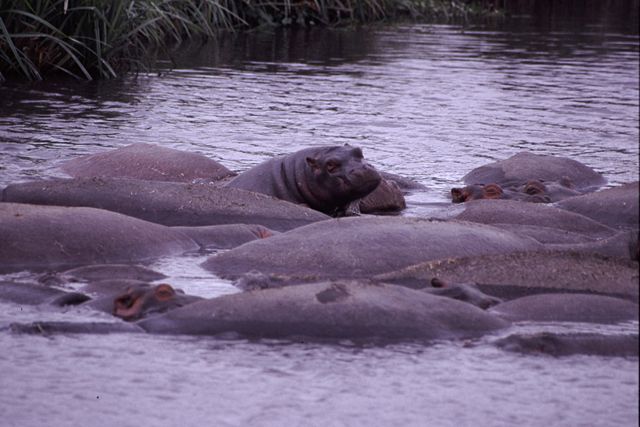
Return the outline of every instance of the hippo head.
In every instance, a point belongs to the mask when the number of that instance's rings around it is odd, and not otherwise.
[[[546,193],[547,189],[545,185],[542,181],[538,180],[530,180],[523,186],[523,192],[531,196],[536,195],[542,195]]]
[[[343,208],[351,202],[367,195],[377,188],[382,178],[378,172],[364,160],[361,148],[345,145],[340,147],[332,147],[313,156],[306,157],[306,163],[309,167],[314,177],[315,185],[310,189],[325,211],[329,211],[338,208]]]
[[[186,295],[180,290],[176,290],[171,286],[167,284],[158,284],[160,285],[150,287],[146,286],[131,287],[123,294],[114,299],[113,312],[114,315],[128,321],[137,320],[151,314],[157,314],[186,305],[201,299],[200,297]]]
[[[486,199],[499,199],[503,198],[503,189],[497,184],[478,185],[469,185],[462,188],[453,188],[451,191],[452,203],[461,203],[473,200]]]

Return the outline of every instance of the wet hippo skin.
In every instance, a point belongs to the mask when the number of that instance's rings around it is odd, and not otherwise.
[[[182,254],[187,251],[198,249],[198,245],[188,237],[167,227],[112,212],[93,208],[46,206],[10,203],[0,203],[0,234],[2,242],[0,246],[0,272],[41,269],[65,269],[76,266],[98,263],[136,262],[168,255]]]
[[[638,320],[638,304],[622,299],[599,295],[554,293],[527,296],[499,304],[491,308],[490,312],[511,321],[562,321],[600,323],[615,323],[632,320]]]
[[[222,188],[209,184],[192,184],[169,182],[106,178],[80,178],[78,179],[60,179],[13,184],[3,190],[3,201],[48,205],[73,206],[88,206],[112,211],[164,225],[173,226],[202,226],[228,224],[259,224],[278,231],[286,230],[330,217],[311,209],[263,195],[233,188]]]
[[[495,345],[505,350],[528,354],[543,354],[553,356],[590,355],[620,357],[637,357],[639,353],[639,340],[638,335],[608,335],[592,333],[581,333],[561,334],[545,332],[536,334],[515,334],[496,341]]]
[[[101,177],[126,178],[160,181],[191,182],[196,179],[202,179],[214,181],[236,174],[219,163],[203,155],[145,143],[137,143],[117,149],[76,158],[62,164],[61,169],[72,177],[81,178]]]
[[[402,268],[423,261],[457,256],[512,252],[525,250],[542,249],[542,245],[530,238],[522,237],[483,224],[432,221],[415,218],[393,217],[359,217],[328,220],[300,228],[266,239],[253,241],[231,250],[211,257],[202,266],[219,275],[233,279],[253,270],[266,274],[278,274],[326,278],[365,277]]]
[[[304,204],[316,210],[333,215],[345,210],[350,203],[367,195],[376,189],[381,180],[379,173],[364,161],[361,148],[346,146],[319,147],[304,149],[294,153],[268,160],[239,175],[227,184],[227,187],[242,189],[265,194],[294,203]]]
[[[579,162],[569,158],[556,156],[535,154],[528,152],[520,152],[507,159],[481,166],[466,174],[463,178],[464,184],[489,184],[494,183],[505,187],[513,185],[522,185],[531,180],[541,180],[545,182],[560,182],[567,179],[571,181],[577,190],[582,191],[596,188],[607,182],[602,175],[591,168]]]
[[[283,338],[300,336],[330,339],[361,339],[372,338],[395,339],[444,339],[474,337],[505,327],[509,324],[470,304],[393,285],[372,284],[367,282],[337,281],[244,292],[206,300],[136,323],[148,332],[170,334],[213,335],[230,332],[249,337]]]

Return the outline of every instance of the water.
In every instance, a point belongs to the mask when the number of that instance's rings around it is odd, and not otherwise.
[[[447,193],[472,168],[523,150],[572,157],[601,171],[613,185],[638,179],[639,35],[597,25],[539,28],[524,20],[514,28],[405,25],[349,30],[239,35],[200,47],[180,49],[174,70],[161,62],[158,72],[114,82],[75,83],[55,82],[0,87],[0,184],[59,176],[58,164],[73,157],[142,141],[205,154],[240,172],[269,157],[310,146],[348,143],[363,147],[366,158],[381,169],[413,177],[429,188],[410,197],[407,215],[424,215],[428,206],[448,204]],[[401,344],[379,348],[339,345],[125,335],[19,336],[0,330],[0,408],[4,425],[272,425],[360,425],[615,426],[638,425],[638,360],[579,356],[559,359],[508,354],[489,344],[496,336],[469,343]],[[170,275],[169,281],[191,293],[210,297],[236,291],[232,286],[198,267],[203,254],[158,260],[151,266]],[[76,310],[64,312],[1,304],[0,325],[38,320],[109,320],[104,315]],[[637,334],[638,323],[605,327],[575,324],[517,325],[511,330],[590,331]],[[28,272],[11,276],[29,280]]]

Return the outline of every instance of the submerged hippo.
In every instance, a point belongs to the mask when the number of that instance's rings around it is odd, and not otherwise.
[[[293,230],[267,239],[250,242],[229,251],[210,257],[202,266],[219,275],[233,279],[253,270],[269,275],[274,274],[292,275],[313,278],[368,277],[375,274],[394,270],[423,261],[444,258],[541,249],[542,245],[530,238],[517,236],[493,227],[473,223],[432,221],[418,218],[390,217],[354,217],[328,220]]]
[[[397,286],[348,281],[335,281],[244,292],[201,301],[165,314],[137,322],[147,332],[169,334],[216,335],[230,332],[248,337],[271,338],[307,337],[329,339],[423,339],[427,340],[476,337],[507,326],[507,322],[469,304]]]
[[[549,155],[543,155],[526,152],[520,152],[507,159],[479,167],[466,174],[463,178],[465,184],[489,184],[494,183],[505,187],[522,185],[530,180],[540,180],[546,183],[554,182],[558,183],[570,180],[578,191],[583,191],[591,190],[603,185],[606,181],[602,175],[591,168],[573,159]]]
[[[616,323],[633,320],[638,320],[639,314],[639,304],[622,299],[599,295],[569,293],[555,293],[553,294],[541,294],[528,296],[516,299],[496,305],[490,309],[490,312],[510,321],[533,321],[552,322],[550,321],[601,323]]]
[[[381,180],[380,174],[363,160],[362,149],[347,145],[340,146],[309,148],[287,155],[270,159],[239,175],[227,184],[227,187],[242,189],[265,194],[294,203],[304,204],[316,210],[329,214],[335,214],[346,210],[350,203],[367,195],[377,188]]]
[[[425,262],[409,266],[400,270],[378,275],[373,279],[414,287],[423,287],[435,278],[448,282],[474,282],[484,293],[508,299],[543,292],[578,291],[614,295],[637,302],[639,289],[637,284],[640,277],[638,262],[607,257],[596,254],[554,250],[556,251],[529,251],[445,259]]]
[[[62,165],[61,169],[72,177],[81,178],[99,177],[128,178],[144,180],[186,182],[190,182],[196,179],[204,179],[212,181],[235,175],[232,171],[215,161],[205,156],[160,146],[142,143],[138,143],[101,153],[84,156],[67,161]]]
[[[74,206],[89,206],[121,213],[148,221],[170,226],[201,226],[231,224],[258,224],[280,231],[286,230],[329,218],[328,216],[311,209],[263,195],[234,188],[222,188],[209,184],[191,184],[170,182],[101,178],[81,178],[77,179],[59,179],[13,184],[3,190],[3,201],[49,205]]]
[[[123,292],[113,295],[106,295],[90,302],[84,305],[92,308],[109,313],[124,320],[131,321],[156,315],[188,305],[203,299],[203,298],[196,296],[184,294],[182,290],[177,290],[167,284],[150,285],[148,284],[140,284],[127,287]]]
[[[495,345],[505,350],[528,354],[544,354],[557,357],[575,355],[590,355],[624,357],[637,357],[639,353],[639,338],[637,334],[633,335],[629,334],[609,335],[590,333],[573,333],[561,334],[544,332],[535,334],[515,334],[496,341]]]
[[[21,305],[35,305],[46,304],[59,307],[64,306],[81,304],[91,299],[88,296],[78,292],[69,292],[40,284],[30,283],[22,283],[10,281],[0,281],[0,300],[11,302]]]
[[[204,249],[230,249],[250,241],[267,238],[280,233],[257,224],[224,224],[222,225],[183,227],[178,226],[172,228],[190,237]]]
[[[562,243],[562,240],[558,241],[560,231],[575,234],[585,236],[584,242],[590,239],[598,239],[613,236],[617,232],[607,226],[582,215],[552,206],[539,204],[525,204],[510,200],[478,200],[465,204],[464,211],[453,218],[460,220],[495,225],[506,228],[517,233],[521,228],[523,233],[544,243]],[[555,230],[548,237],[544,231],[544,228]],[[537,227],[540,231],[539,235],[535,235]],[[529,234],[530,229],[535,234]]]
[[[72,282],[92,282],[108,280],[127,280],[149,282],[166,278],[167,276],[141,265],[129,264],[95,264],[75,268],[60,272],[48,273],[38,278],[39,282],[51,285],[57,285]]]
[[[636,230],[640,227],[639,220],[639,215],[640,209],[639,205],[640,191],[639,182],[635,182],[572,198],[560,202],[555,206],[569,211],[580,214],[613,228],[620,229],[631,229]]]
[[[435,295],[454,299],[466,302],[483,309],[486,309],[497,304],[500,304],[503,300],[484,293],[473,283],[447,283],[437,278],[433,278],[429,283],[420,283],[416,286],[407,286],[415,289]],[[297,277],[292,277],[273,275],[268,275],[254,271],[251,271],[238,278],[233,284],[244,291],[275,288],[287,286],[294,286],[308,283]],[[406,283],[398,283],[404,286]],[[387,284],[396,284],[390,282]]]
[[[46,206],[10,203],[0,203],[0,273],[30,269],[58,269],[90,264],[95,264],[137,262],[162,256],[182,253],[200,248],[195,242],[183,234],[170,228],[112,212],[93,208]]]
[[[559,201],[567,198],[576,196],[582,194],[577,191],[562,184],[554,183],[544,183],[539,180],[530,180],[523,185],[515,187],[503,188],[499,185],[494,183],[488,184],[474,184],[459,188],[453,188],[451,191],[452,203],[461,203],[474,200],[489,199],[505,199],[536,203],[550,203]]]

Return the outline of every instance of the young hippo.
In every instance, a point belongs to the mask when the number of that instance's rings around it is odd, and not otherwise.
[[[237,176],[227,186],[265,194],[294,203],[305,204],[313,209],[330,214],[342,213],[352,201],[362,198],[375,190],[381,180],[379,173],[363,159],[363,154],[360,148],[345,145],[340,146],[309,148],[287,155],[268,160]]]

